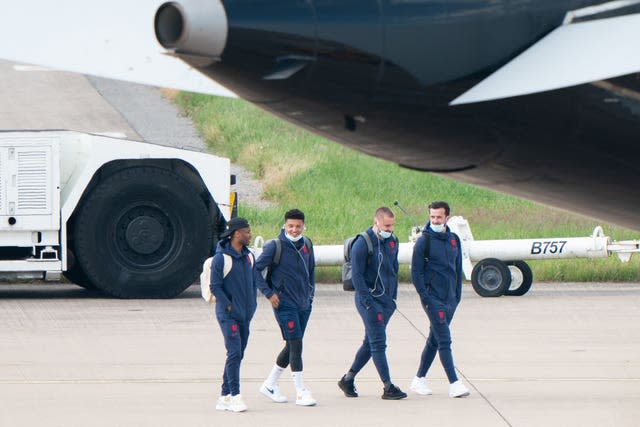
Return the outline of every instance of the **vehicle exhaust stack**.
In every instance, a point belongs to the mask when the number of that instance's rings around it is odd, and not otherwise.
[[[181,1],[173,1],[162,4],[157,10],[154,21],[155,32],[158,42],[164,47],[172,50],[178,55],[200,56],[210,58],[219,58],[225,48],[228,29],[228,24],[225,10],[221,2],[217,0],[183,0]]]

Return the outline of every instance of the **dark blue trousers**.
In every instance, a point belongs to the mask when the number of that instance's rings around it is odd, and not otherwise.
[[[363,321],[365,328],[365,337],[361,346],[358,350],[350,370],[357,374],[366,364],[372,358],[381,380],[386,383],[390,380],[390,376],[388,364],[386,356],[386,327],[395,310],[395,307],[386,307],[374,302],[368,310],[359,300],[359,298],[355,298],[356,307]]]
[[[311,312],[311,307],[305,310],[301,310],[292,305],[281,302],[278,308],[273,310],[282,333],[283,340],[303,339],[304,335]]]
[[[440,303],[432,299],[425,308],[430,324],[429,335],[422,353],[419,367],[417,373],[417,377],[425,377],[437,353],[439,357],[450,383],[452,383],[458,380],[455,370],[451,348],[451,341],[450,324],[456,309],[456,305]]]
[[[222,314],[217,313],[216,316],[223,334],[225,346],[227,354],[223,376],[221,395],[236,395],[240,393],[240,366],[247,344],[249,335],[250,319],[243,322],[239,322],[226,313]]]

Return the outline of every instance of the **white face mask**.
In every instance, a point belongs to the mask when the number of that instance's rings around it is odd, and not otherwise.
[[[434,231],[440,233],[445,231],[446,227],[446,225],[444,224],[430,224],[430,228]]]
[[[300,240],[303,237],[302,234],[301,234],[296,237],[294,237],[290,235],[285,231],[285,236],[289,241],[296,242]]]
[[[392,232],[385,231],[383,230],[379,230],[378,234],[384,239],[386,239],[392,236]]]

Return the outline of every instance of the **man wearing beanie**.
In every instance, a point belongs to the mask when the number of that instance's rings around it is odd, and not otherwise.
[[[256,310],[256,281],[257,276],[253,254],[247,248],[251,240],[251,230],[247,219],[237,217],[230,220],[227,230],[222,234],[212,261],[211,272],[211,290],[216,299],[215,314],[223,334],[227,355],[223,376],[221,395],[215,409],[225,411],[242,412],[248,409],[240,394],[240,366],[248,340],[249,334],[250,322]]]

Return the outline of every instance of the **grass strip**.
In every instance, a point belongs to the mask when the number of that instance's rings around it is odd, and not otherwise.
[[[211,152],[228,157],[251,171],[264,183],[265,197],[275,203],[273,208],[263,209],[245,205],[239,194],[239,213],[250,221],[254,234],[270,238],[277,234],[285,211],[296,206],[306,213],[307,235],[317,244],[341,244],[344,239],[370,226],[374,210],[383,204],[392,207],[397,199],[421,226],[426,222],[428,202],[445,199],[452,207],[452,214],[464,216],[470,223],[474,238],[479,240],[589,236],[599,222],[518,198],[461,183],[441,176],[404,169],[393,163],[367,156],[296,127],[265,112],[245,101],[180,92],[174,100],[184,113],[193,120]],[[530,261],[535,281],[640,281],[640,256],[635,255],[628,264],[623,264],[614,256],[604,259],[586,259]],[[602,224],[606,233],[614,240],[640,239],[640,233],[610,224]],[[406,241],[414,221],[395,208],[397,218],[396,233],[402,241]],[[340,281],[339,268],[318,268],[319,280],[333,282]],[[407,267],[401,270],[401,280],[410,281]]]

